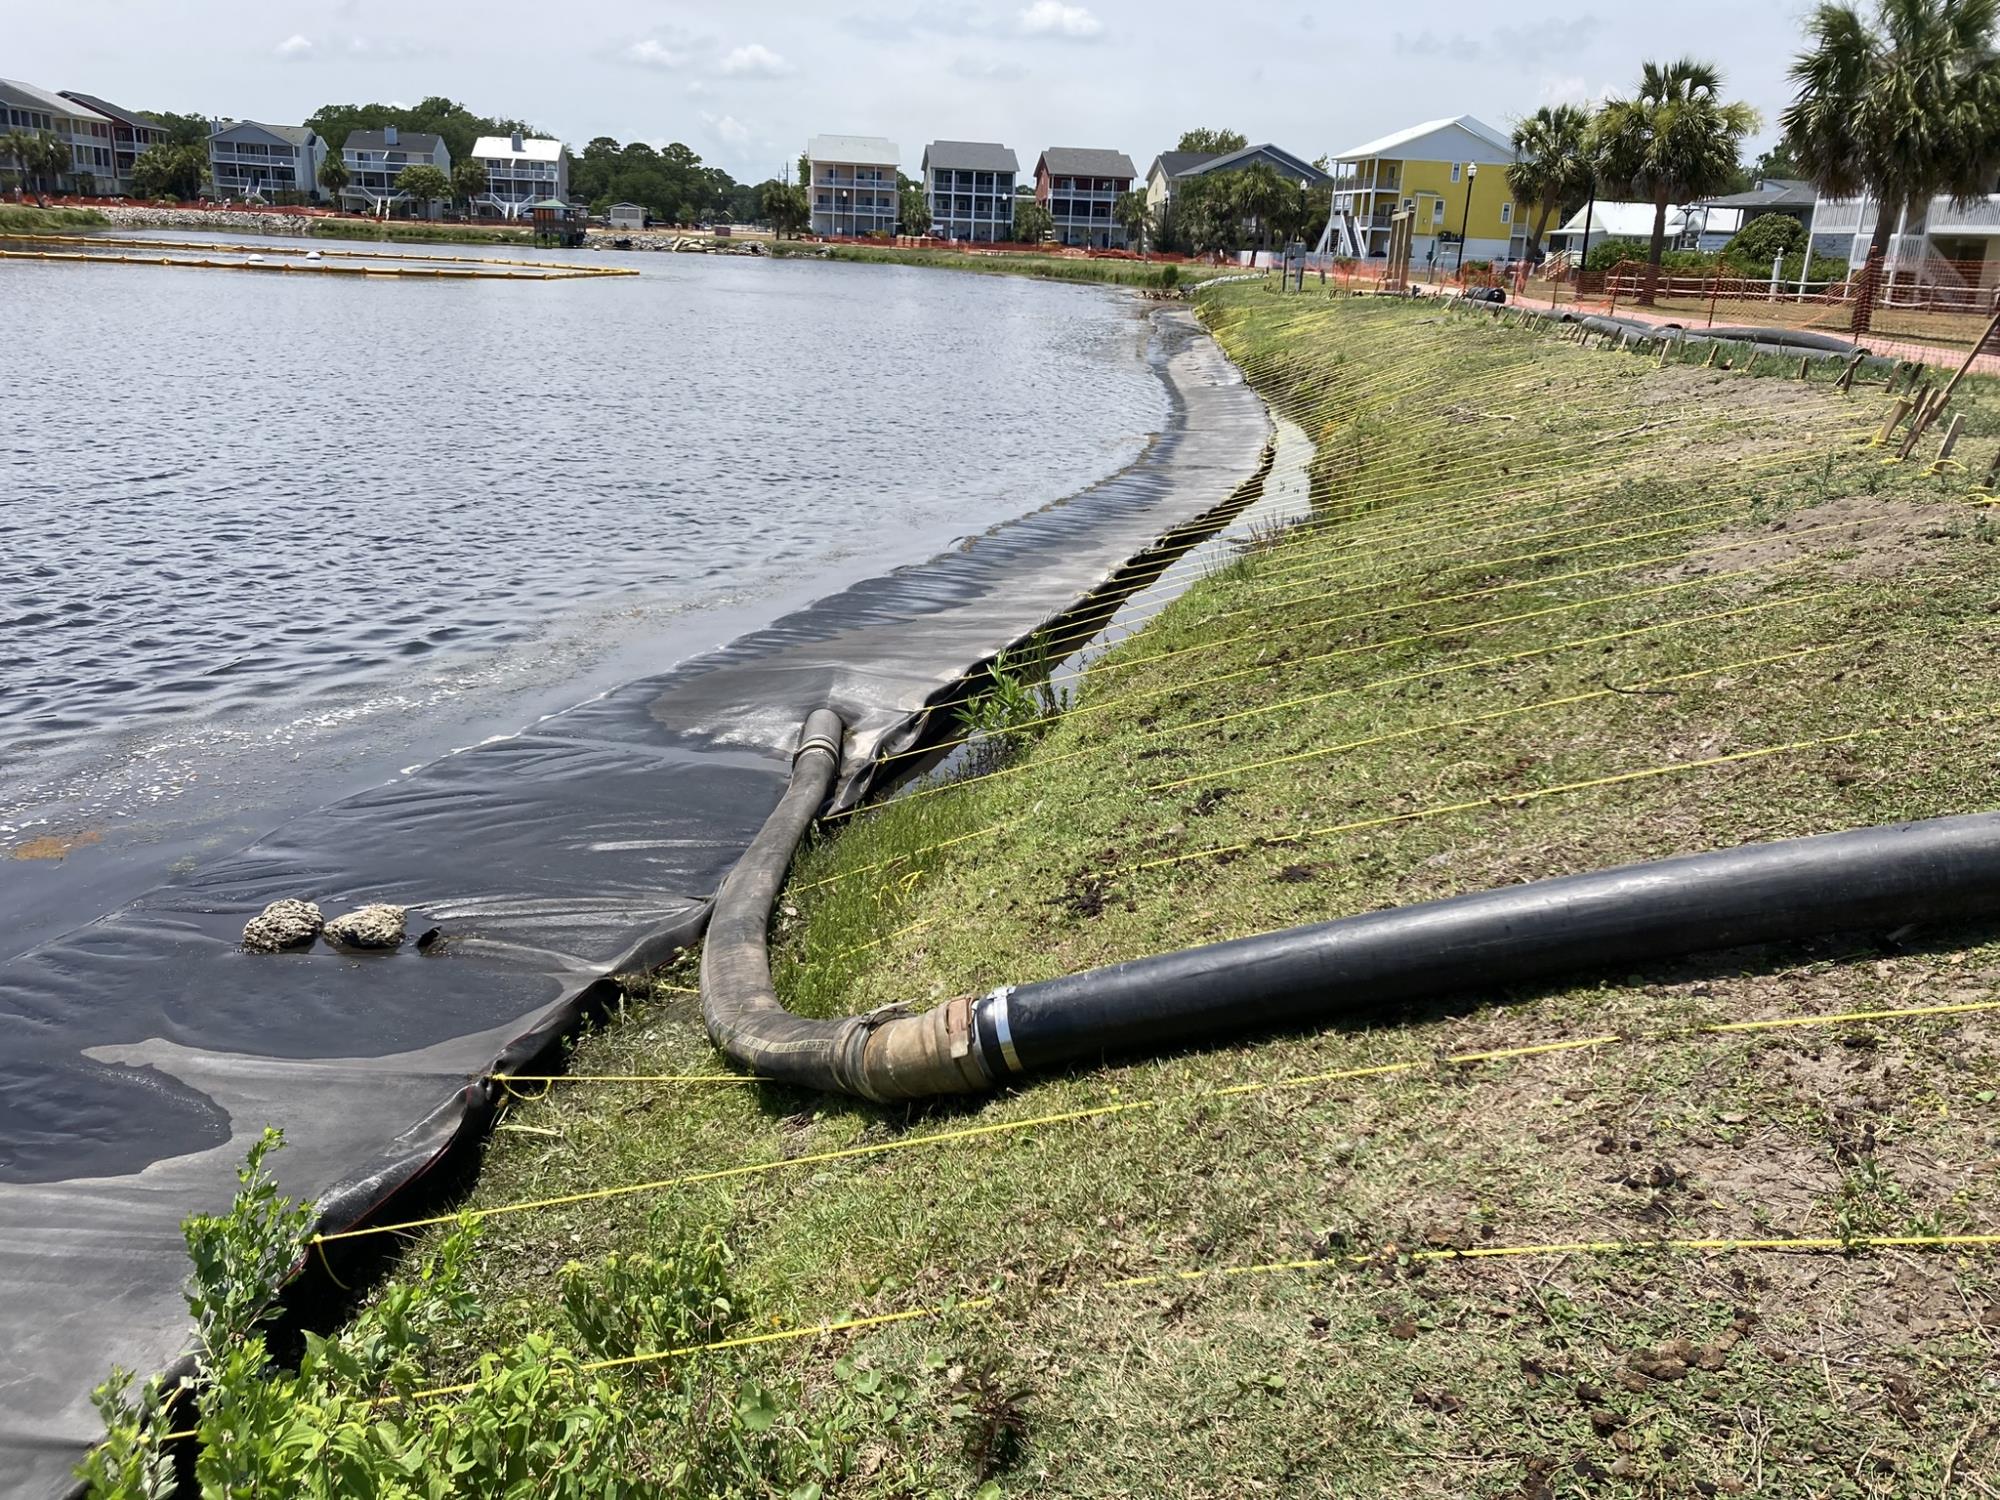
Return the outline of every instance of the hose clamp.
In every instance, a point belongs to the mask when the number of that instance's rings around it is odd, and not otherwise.
[[[1000,1048],[1002,1056],[1011,1071],[1018,1073],[1024,1070],[1012,1036],[1008,1012],[1008,1001],[1013,989],[1012,985],[1002,985],[986,997],[985,1012],[993,1026],[995,1038]]]

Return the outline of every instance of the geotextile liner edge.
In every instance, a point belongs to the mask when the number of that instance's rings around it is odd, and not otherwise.
[[[885,741],[914,742],[926,711],[961,676],[1072,607],[1166,534],[1226,505],[1261,469],[1271,426],[1262,402],[1185,309],[1156,308],[1150,357],[1170,392],[1170,419],[1138,462],[1081,493],[994,528],[944,555],[838,592],[719,649],[292,821],[250,847],[0,966],[0,1291],[5,1294],[0,1380],[0,1450],[7,1494],[63,1493],[98,1424],[87,1395],[116,1363],[145,1373],[170,1366],[187,1346],[182,1218],[226,1205],[245,1149],[266,1124],[284,1127],[289,1148],[272,1160],[287,1192],[317,1201],[326,1231],[361,1223],[485,1126],[495,1103],[486,1075],[516,1069],[571,1030],[616,973],[659,963],[699,935],[710,896],[784,791],[797,727],[811,708],[832,705],[849,725],[849,764],[864,767]],[[439,927],[441,942],[388,954],[242,952],[241,925],[270,900],[312,898],[330,912],[377,900],[409,906],[412,930]],[[848,803],[866,788],[849,778],[836,795]]]

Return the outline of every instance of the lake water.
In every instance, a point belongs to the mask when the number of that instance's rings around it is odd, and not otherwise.
[[[1075,492],[1135,459],[1168,415],[1165,391],[1145,360],[1148,325],[1128,296],[1095,289],[902,268],[665,255],[581,255],[639,268],[639,277],[541,283],[409,282],[117,266],[1,265],[0,454],[0,855],[0,950],[11,954],[313,806],[735,637],[811,597],[938,552],[956,540]]]

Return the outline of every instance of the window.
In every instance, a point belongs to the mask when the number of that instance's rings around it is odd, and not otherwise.
[[[1415,199],[1406,197],[1402,201],[1402,208],[1407,211],[1415,208]]]
[[[1512,202],[1502,202],[1500,216],[1503,224],[1511,224],[1513,207]]]
[[[1434,221],[1442,221],[1445,215],[1445,201],[1440,197],[1432,202],[1432,217]]]
[[[1462,164],[1455,162],[1451,164],[1450,177],[1450,181],[1454,184],[1461,182]]]

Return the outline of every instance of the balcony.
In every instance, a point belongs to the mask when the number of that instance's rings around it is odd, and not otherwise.
[[[1947,199],[1935,199],[1925,220],[1929,232],[1970,231],[1991,234],[2000,233],[2000,193],[1956,207]]]

